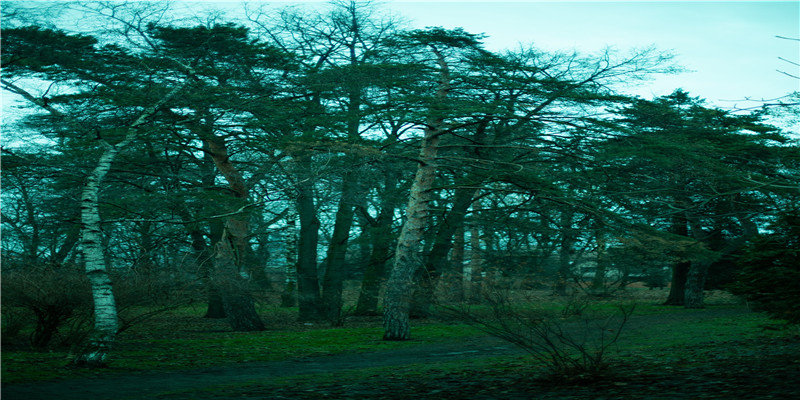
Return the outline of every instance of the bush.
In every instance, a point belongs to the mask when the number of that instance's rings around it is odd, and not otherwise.
[[[616,307],[615,312],[602,314],[592,310],[584,297],[572,297],[561,311],[536,309],[531,303],[512,301],[510,293],[504,290],[489,289],[483,292],[483,303],[489,307],[488,312],[465,304],[455,305],[442,305],[445,312],[461,321],[498,338],[505,340],[519,347],[528,353],[536,360],[548,365],[550,378],[567,381],[599,379],[603,377],[609,364],[607,355],[609,350],[618,340],[634,309],[634,305],[620,305]]]
[[[78,346],[90,333],[92,326],[93,307],[90,285],[82,268],[75,265],[64,266],[38,265],[5,269],[2,275],[2,301],[3,337],[4,343],[27,341],[30,346],[39,350],[54,346]],[[131,271],[115,271],[112,276],[121,332],[148,318],[191,301],[191,296],[187,296],[187,285],[181,283],[166,273],[152,273],[142,274]]]
[[[50,266],[41,265],[14,270],[3,272],[2,285],[3,320],[12,322],[14,331],[3,332],[19,335],[26,330],[30,331],[29,344],[38,350],[48,347],[55,337],[59,337],[63,345],[70,345],[75,340],[79,340],[89,331],[86,322],[91,314],[92,301],[88,282],[82,272],[75,266]]]
[[[742,269],[735,284],[731,285],[731,292],[743,297],[753,304],[757,310],[766,311],[772,318],[783,319],[794,324],[800,324],[800,261],[800,211],[794,211],[783,215],[771,227],[772,233],[758,236],[746,250],[738,262]]]

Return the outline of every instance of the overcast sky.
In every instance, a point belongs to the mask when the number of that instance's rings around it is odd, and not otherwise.
[[[777,69],[800,76],[800,68],[778,58],[800,62],[800,42],[780,39],[775,36],[800,38],[800,1],[769,2],[763,1],[738,2],[618,1],[567,1],[553,2],[531,1],[492,2],[484,1],[442,1],[438,2],[386,1],[386,6],[409,18],[417,26],[462,27],[473,33],[486,33],[489,37],[486,42],[490,48],[514,47],[521,43],[531,43],[543,49],[598,51],[609,45],[622,50],[653,45],[660,49],[674,51],[679,64],[693,71],[660,79],[637,92],[644,97],[668,94],[679,87],[721,106],[740,105],[745,98],[772,99],[800,89],[800,80],[780,74]]]
[[[779,39],[775,36],[800,38],[800,1],[689,1],[557,1],[440,1],[376,0],[377,4],[406,19],[415,27],[438,26],[449,28],[461,27],[472,33],[486,33],[486,47],[495,50],[517,47],[521,44],[532,44],[546,50],[597,52],[610,45],[622,51],[654,45],[659,49],[673,51],[678,63],[690,71],[678,75],[661,77],[634,92],[647,98],[671,93],[675,88],[682,88],[720,107],[753,106],[758,104],[744,99],[769,100],[800,90],[800,80],[783,74],[777,70],[800,76],[800,68],[778,57],[800,63],[800,41]],[[197,12],[209,7],[226,9],[232,17],[245,9],[240,0],[174,1]],[[297,1],[273,0],[248,2],[280,6],[302,4],[319,7],[327,5],[328,0]]]

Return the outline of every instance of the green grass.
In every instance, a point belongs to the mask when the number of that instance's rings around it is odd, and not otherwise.
[[[109,369],[90,371],[66,368],[69,358],[68,350],[61,349],[45,352],[33,352],[20,347],[4,348],[2,354],[2,376],[4,384],[108,374],[176,370],[228,365],[246,362],[266,362],[313,356],[386,350],[422,344],[430,344],[483,334],[474,328],[453,321],[441,322],[414,321],[412,329],[413,340],[404,342],[386,342],[381,340],[382,330],[379,318],[360,320],[353,317],[344,328],[329,328],[323,325],[308,325],[296,322],[296,310],[267,306],[260,311],[270,331],[244,333],[230,332],[225,321],[202,319],[203,310],[196,307],[185,307],[164,313],[121,334]],[[766,335],[762,327],[773,323],[761,314],[740,314],[733,317],[695,319],[688,323],[670,323],[652,327],[641,327],[626,333],[616,347],[619,357],[659,357],[686,346],[698,346],[711,341],[717,342]],[[636,315],[690,316],[703,311],[662,306],[647,298],[637,302]],[[566,303],[551,296],[532,299],[527,308],[558,314]],[[613,301],[594,302],[591,308],[602,311],[612,311],[618,302]],[[719,300],[708,307],[722,310],[739,306]],[[649,292],[638,292],[620,300],[627,304]],[[445,369],[461,368],[449,365]]]
[[[64,367],[68,364],[70,355],[67,349],[38,352],[25,349],[4,349],[2,353],[2,376],[4,384],[107,374],[160,370],[165,371],[229,365],[248,362],[263,362],[346,353],[378,351],[451,340],[455,338],[478,335],[478,331],[465,325],[424,323],[414,327],[413,340],[402,342],[381,340],[383,332],[379,322],[369,322],[366,326],[327,328],[323,325],[307,325],[294,322],[291,310],[262,310],[262,316],[274,329],[260,332],[230,332],[223,320],[204,320],[196,309],[183,308],[167,312],[121,334],[112,355],[110,368],[91,371]]]

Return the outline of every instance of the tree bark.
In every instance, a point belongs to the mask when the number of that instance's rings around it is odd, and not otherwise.
[[[132,127],[124,140],[116,145],[109,145],[99,159],[97,165],[88,178],[81,197],[82,249],[86,273],[91,285],[95,316],[94,329],[87,344],[73,362],[78,366],[99,367],[106,365],[108,356],[114,343],[119,326],[117,310],[111,280],[109,276],[105,259],[101,226],[101,220],[98,207],[101,182],[110,169],[112,163],[121,149],[134,140],[137,135],[136,129]]]
[[[325,274],[323,280],[322,304],[325,318],[337,325],[341,322],[343,287],[347,247],[354,218],[355,200],[357,193],[357,177],[354,171],[347,171],[342,177],[341,196],[335,218],[333,231],[327,253]]]
[[[180,92],[190,82],[186,80],[145,110],[128,126],[126,135],[122,141],[114,145],[103,142],[105,149],[93,170],[88,177],[81,196],[81,243],[86,273],[91,286],[95,317],[94,328],[87,342],[73,361],[76,366],[101,367],[106,365],[109,354],[115,342],[119,326],[118,314],[111,280],[109,275],[105,258],[104,243],[101,227],[101,218],[99,212],[99,197],[102,181],[108,173],[114,160],[121,150],[137,138],[140,127],[163,106]]]
[[[285,260],[286,264],[285,271],[285,285],[283,293],[281,295],[281,307],[295,307],[297,304],[297,259],[298,241],[296,213],[290,209],[286,217],[287,228],[286,233],[286,243]]]
[[[421,271],[418,287],[412,303],[411,316],[418,318],[427,318],[430,314],[430,307],[434,303],[436,287],[443,271],[441,266],[447,266],[447,258],[453,246],[454,232],[463,227],[465,218],[477,189],[471,186],[470,188],[456,188],[454,195],[451,208],[438,228],[434,242]]]
[[[212,282],[210,296],[219,296],[227,319],[234,331],[249,331],[265,329],[254,307],[252,296],[240,273],[246,272],[255,283],[263,288],[268,281],[265,271],[254,263],[249,239],[250,229],[250,215],[246,212],[242,211],[225,218],[224,231],[219,241],[215,244],[214,279],[219,281]],[[231,161],[225,140],[214,133],[214,121],[206,110],[199,110],[205,123],[196,128],[216,168],[225,179],[232,195],[244,208],[249,197],[249,188],[239,169]],[[211,301],[219,299],[211,297]]]
[[[688,309],[699,309],[705,307],[704,298],[705,283],[709,268],[712,262],[704,261],[693,263],[689,269],[686,279],[684,302],[684,307]],[[717,259],[722,258],[736,251],[746,244],[748,240],[758,233],[757,225],[753,221],[747,217],[738,218],[743,232],[737,237],[731,240],[723,241],[723,245],[711,249],[717,252]],[[692,235],[697,239],[705,242],[710,237],[721,234],[721,228],[711,234],[704,234],[700,237],[703,230],[698,224],[694,223],[691,225]]]
[[[247,284],[242,278],[236,262],[235,245],[226,232],[215,247],[215,255],[214,259],[215,267],[214,285],[219,288],[223,306],[227,320],[232,329],[237,332],[260,331],[265,329],[263,322],[257,314],[252,297],[248,291]]]
[[[355,313],[357,315],[378,315],[378,307],[380,290],[386,273],[386,264],[391,258],[392,228],[396,208],[395,195],[387,193],[394,184],[393,174],[387,176],[385,190],[378,218],[370,222],[369,233],[371,252],[364,274]]]
[[[303,321],[316,321],[321,318],[320,305],[320,291],[317,266],[317,248],[320,222],[317,217],[314,202],[314,196],[313,185],[310,179],[302,179],[298,184],[297,206],[298,216],[300,223],[300,233],[298,243],[298,259],[296,268],[298,279],[298,301],[299,311],[298,320]]]
[[[682,260],[673,264],[669,296],[663,305],[672,305],[681,306],[685,304],[686,281],[691,267],[691,261]],[[672,217],[672,224],[670,228],[671,233],[684,237],[688,237],[689,233],[688,228],[688,222],[685,213],[678,213]]]
[[[420,251],[428,219],[431,190],[437,169],[436,158],[438,153],[444,120],[441,115],[429,118],[425,128],[419,158],[420,162],[411,186],[408,204],[406,210],[406,219],[402,227],[394,257],[394,264],[389,277],[384,298],[384,340],[410,340],[410,309],[414,285],[414,274],[422,265]],[[442,105],[450,89],[450,79],[449,68],[443,56],[436,48],[432,48],[439,67],[439,85],[436,95],[437,102]]]

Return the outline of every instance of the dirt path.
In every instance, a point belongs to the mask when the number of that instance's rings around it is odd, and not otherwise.
[[[229,366],[170,372],[143,373],[85,378],[60,381],[13,385],[2,387],[2,400],[36,400],[40,399],[79,400],[89,399],[96,400],[110,399],[121,400],[152,399],[167,393],[267,380],[271,378],[351,370],[364,368],[398,366],[419,363],[434,363],[460,359],[524,354],[520,349],[493,337],[475,337],[464,340],[432,345],[423,345],[393,350],[303,358],[287,361],[262,363],[246,363]],[[638,328],[656,323],[672,323],[747,312],[743,310],[711,310],[688,313],[677,313],[670,315],[656,315],[634,316],[625,330],[635,333]]]

